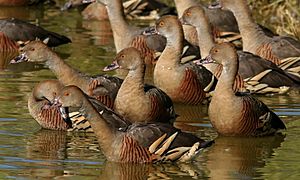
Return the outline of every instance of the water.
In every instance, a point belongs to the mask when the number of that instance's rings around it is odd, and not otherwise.
[[[54,75],[42,65],[24,63],[13,65],[9,65],[0,71],[0,179],[32,179],[41,178],[72,179],[193,179],[204,179],[208,178],[217,179],[300,179],[300,152],[299,148],[300,144],[299,138],[300,124],[300,95],[285,95],[263,96],[258,97],[280,116],[286,123],[288,129],[283,136],[277,136],[262,138],[246,138],[218,137],[215,144],[200,155],[195,162],[183,164],[136,165],[112,163],[106,161],[104,156],[98,146],[97,140],[93,134],[60,132],[56,131],[42,130],[29,114],[27,108],[27,97],[36,83],[46,79],[55,79]],[[0,8],[0,17],[14,16],[29,20],[46,28],[66,35],[72,39],[73,43],[61,46],[55,49],[61,57],[74,67],[83,72],[93,75],[101,73],[101,69],[110,62],[115,53],[111,31],[107,22],[84,21],[76,10],[66,13],[60,13],[58,7],[50,7],[40,8]],[[217,134],[211,126],[207,114],[207,107],[188,107],[176,104],[177,113],[181,115],[175,124],[176,126],[207,139],[217,138]]]

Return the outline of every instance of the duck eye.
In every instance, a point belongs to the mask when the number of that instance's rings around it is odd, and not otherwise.
[[[122,56],[121,54],[121,58],[125,58],[125,57],[124,53]]]
[[[64,96],[69,96],[69,94],[70,93],[66,92],[65,91]]]
[[[33,51],[36,49],[32,47],[28,50]]]
[[[215,48],[214,53],[218,53],[218,51],[220,50],[216,49]]]
[[[164,22],[162,21],[160,22],[159,23],[160,28],[161,27],[164,26]]]
[[[53,95],[56,96],[57,95],[56,92],[53,92]]]

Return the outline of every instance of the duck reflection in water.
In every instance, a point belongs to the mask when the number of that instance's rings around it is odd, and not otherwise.
[[[70,174],[78,174],[76,168],[76,172],[70,171],[65,169],[74,169],[77,164],[73,162],[69,163],[71,159],[81,159],[86,158],[86,161],[92,161],[95,159],[104,159],[104,156],[99,155],[99,151],[97,140],[93,134],[89,133],[69,133],[65,131],[55,131],[51,130],[41,129],[33,134],[33,135],[27,138],[26,155],[26,164],[33,164],[28,166],[31,167],[25,170],[24,174],[30,174],[30,177],[48,178],[52,178],[62,176],[70,176]],[[87,153],[88,155],[90,159],[87,159]]]
[[[56,131],[41,129],[31,136],[27,138],[26,155],[27,159],[34,164],[35,169],[31,167],[25,174],[29,174],[35,177],[49,178],[62,177],[69,177],[81,175],[86,175],[90,171],[87,168],[79,171],[76,167],[75,169],[76,163],[71,160],[76,159],[81,155],[80,159],[84,158],[86,162],[94,161],[95,158],[105,162],[105,158],[101,153],[99,156],[99,150],[96,138],[93,134],[85,133],[73,133],[62,131]],[[145,164],[123,163],[117,163],[108,161],[103,164],[96,162],[94,165],[99,167],[100,170],[95,172],[93,168],[89,175],[89,177],[93,176],[99,179],[120,179],[124,180],[153,179],[172,179],[172,177],[179,177],[195,178],[207,176],[207,171],[201,162],[182,163],[174,164],[169,163],[165,164]],[[39,161],[42,159],[48,161]],[[201,154],[198,159],[202,158]]]
[[[105,179],[128,180],[143,180],[166,179],[173,179],[174,177],[178,177],[190,179],[190,178],[197,179],[201,177],[208,177],[205,173],[203,165],[198,165],[192,162],[190,163],[168,164],[140,164],[107,162],[103,170],[101,170],[101,174],[98,179]]]
[[[237,137],[228,137],[220,136],[215,139],[215,143],[207,153],[207,160],[206,164],[210,172],[209,176],[212,179],[241,179],[255,177],[259,177],[260,175],[257,169],[264,167],[266,163],[273,155],[276,149],[276,148],[280,147],[285,138],[285,136],[281,134],[277,134],[274,136],[270,136],[257,138]]]

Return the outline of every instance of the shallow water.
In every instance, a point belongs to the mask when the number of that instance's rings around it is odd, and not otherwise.
[[[95,135],[86,133],[69,133],[56,131],[42,130],[29,114],[27,108],[27,97],[36,83],[46,79],[55,79],[54,75],[42,65],[24,63],[13,65],[9,65],[0,71],[0,179],[24,179],[47,178],[70,179],[190,179],[204,179],[208,178],[217,179],[281,179],[285,178],[294,179],[299,179],[300,175],[300,143],[299,139],[300,123],[300,95],[290,95],[258,96],[264,102],[285,121],[288,129],[283,136],[275,136],[263,138],[248,138],[218,137],[209,122],[207,114],[207,107],[189,107],[181,105],[176,105],[177,113],[181,115],[174,125],[206,139],[216,138],[215,144],[200,155],[195,162],[183,164],[143,165],[121,164],[107,162],[98,146]],[[115,53],[112,37],[108,22],[84,21],[76,10],[62,14],[57,7],[36,8],[0,8],[0,17],[14,16],[35,22],[46,28],[66,35],[72,39],[73,43],[61,46],[55,49],[63,59],[76,68],[85,73],[93,75],[101,73],[101,69],[110,62]]]

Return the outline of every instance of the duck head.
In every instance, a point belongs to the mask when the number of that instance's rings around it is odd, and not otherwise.
[[[37,41],[31,41],[25,44],[24,47],[20,48],[20,55],[13,59],[10,63],[14,63],[27,62],[42,62],[47,61],[49,51],[49,47],[46,44],[49,39],[44,40],[46,41],[35,40]]]
[[[185,25],[197,26],[196,22],[201,24],[201,22],[199,22],[203,19],[198,17],[204,17],[206,16],[204,10],[201,6],[195,6],[191,7],[185,10],[181,18],[180,17],[180,22]]]
[[[113,61],[113,63],[107,66],[102,70],[107,71],[109,71],[114,70],[120,68],[120,69],[131,70],[135,70],[140,67],[144,65],[144,63],[140,51],[133,47],[129,47],[122,50],[117,54]]]

